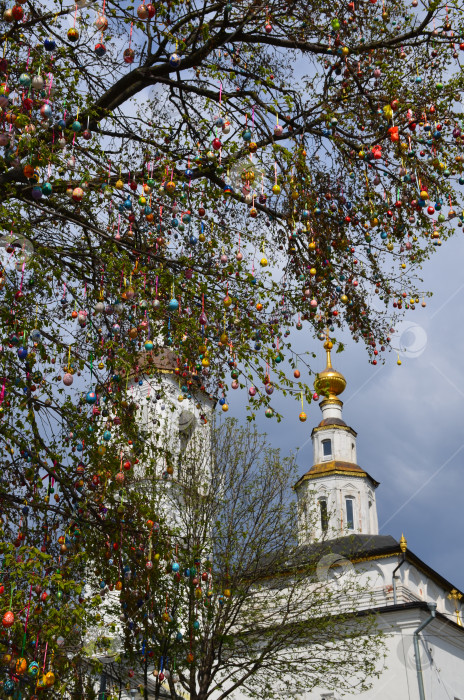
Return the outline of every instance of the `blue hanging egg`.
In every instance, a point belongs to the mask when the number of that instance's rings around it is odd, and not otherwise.
[[[178,310],[179,306],[179,305],[178,301],[174,298],[172,299],[171,299],[169,303],[168,308],[170,311],[174,311]]]
[[[154,346],[152,341],[149,340],[145,342],[145,350],[149,351],[153,350],[153,348]]]
[[[97,400],[97,396],[95,392],[94,391],[90,391],[86,394],[86,398],[85,399],[88,404],[95,404]]]
[[[172,571],[175,572],[179,571],[180,565],[176,562],[172,564]]]
[[[24,359],[26,358],[28,353],[27,348],[23,347],[19,347],[17,351],[17,356],[18,354],[19,359]]]
[[[109,430],[105,430],[103,434],[103,439],[108,442],[111,438],[111,432]]]
[[[34,661],[33,661],[29,664],[27,672],[29,676],[33,678],[37,677],[37,676],[39,672],[39,667],[38,662]]]
[[[44,40],[44,47],[46,50],[51,52],[55,50],[56,46],[56,41],[50,38]]]
[[[170,56],[169,61],[169,62],[171,66],[176,68],[180,65],[181,61],[181,57],[176,53],[174,53]]]

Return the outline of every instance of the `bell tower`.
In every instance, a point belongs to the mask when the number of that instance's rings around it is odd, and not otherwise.
[[[295,486],[298,501],[299,521],[299,544],[306,544],[317,541],[356,534],[378,535],[378,524],[375,495],[375,490],[379,484],[363,469],[357,463],[356,444],[357,434],[354,429],[346,424],[342,416],[343,403],[338,397],[346,389],[346,381],[343,375],[332,367],[331,356],[332,343],[328,338],[324,344],[327,355],[327,367],[316,376],[315,391],[324,397],[320,404],[323,420],[312,429],[313,465],[299,480]]]

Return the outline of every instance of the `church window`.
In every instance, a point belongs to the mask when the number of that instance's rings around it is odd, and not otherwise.
[[[330,438],[322,441],[323,455],[324,458],[326,459],[332,456],[332,446]]]
[[[320,499],[319,504],[320,508],[321,524],[322,531],[325,532],[328,530],[328,517],[327,500],[325,499]]]
[[[354,514],[353,499],[347,497],[346,502],[346,525],[348,529],[354,529]]]

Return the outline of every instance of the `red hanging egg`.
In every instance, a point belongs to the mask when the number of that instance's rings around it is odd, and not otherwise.
[[[137,10],[137,14],[140,19],[146,19],[149,17],[149,13],[147,9],[146,5],[143,4],[139,6]]]
[[[129,48],[128,48],[124,50],[123,57],[124,62],[128,64],[132,64],[134,60],[135,56],[135,53],[133,49]]]
[[[15,21],[19,21],[23,18],[24,14],[24,12],[23,8],[19,5],[15,5],[12,9],[12,14],[13,18]]]
[[[2,620],[2,624],[4,628],[9,628],[13,625],[15,620],[14,613],[11,611],[7,611],[4,615]]]

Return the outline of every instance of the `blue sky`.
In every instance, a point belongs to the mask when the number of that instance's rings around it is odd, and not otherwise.
[[[464,589],[464,560],[461,554],[464,523],[463,489],[464,485],[464,361],[461,354],[464,343],[463,307],[464,303],[464,234],[458,230],[453,239],[445,242],[423,269],[424,288],[434,292],[426,307],[407,312],[403,326],[397,326],[402,351],[401,366],[397,366],[397,353],[387,354],[385,365],[372,366],[362,345],[349,341],[344,352],[333,357],[333,364],[347,378],[347,388],[343,395],[345,421],[358,432],[358,463],[380,482],[377,493],[380,532],[399,538],[403,531],[411,550],[460,589]],[[320,408],[315,402],[305,409],[309,419],[304,424],[297,419],[302,406],[292,398],[276,397],[274,404],[284,417],[280,424],[265,418],[263,412],[257,419],[258,429],[268,433],[270,443],[285,454],[297,449],[300,475],[312,465],[311,429],[320,421]],[[317,351],[319,359],[315,369],[322,370],[325,366],[325,355],[321,343],[312,339],[304,327],[300,333],[294,333],[296,346]],[[230,413],[245,421],[245,391],[229,392]]]

